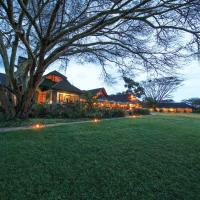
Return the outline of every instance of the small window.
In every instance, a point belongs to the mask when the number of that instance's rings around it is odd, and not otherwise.
[[[55,82],[59,82],[63,80],[61,77],[54,75],[50,75],[46,77],[46,78]]]
[[[46,93],[44,92],[39,92],[38,97],[38,103],[45,103],[46,101]]]

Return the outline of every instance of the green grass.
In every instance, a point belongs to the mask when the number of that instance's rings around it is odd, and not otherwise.
[[[104,121],[97,124],[93,123],[70,125],[40,130],[9,132],[0,134],[0,199],[5,200],[55,200],[68,199],[73,200],[82,199],[105,199],[112,200],[121,199],[172,200],[182,199],[195,200],[200,200],[200,119],[194,115],[163,115],[158,115],[135,119],[127,119],[108,121]]]
[[[29,118],[31,119],[27,119],[23,120],[19,119],[8,120],[0,119],[0,128],[11,127],[27,126],[31,126],[31,125],[39,123],[46,124],[63,123],[71,122],[75,121],[79,121],[88,120],[86,119],[76,119],[54,118]]]

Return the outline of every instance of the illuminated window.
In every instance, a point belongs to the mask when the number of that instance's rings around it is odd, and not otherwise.
[[[46,93],[44,92],[39,92],[38,95],[38,103],[45,103],[46,101]]]
[[[131,101],[136,101],[138,99],[133,95],[129,95],[128,99]]]
[[[175,112],[175,109],[171,108],[168,110],[171,112]]]
[[[53,81],[57,83],[58,82],[59,82],[63,80],[61,77],[54,75],[50,75],[46,77],[48,79]]]
[[[57,93],[57,102],[62,103],[73,103],[77,101],[79,101],[79,96],[75,94],[67,93]]]

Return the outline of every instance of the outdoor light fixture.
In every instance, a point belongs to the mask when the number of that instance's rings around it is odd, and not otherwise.
[[[97,118],[94,118],[93,121],[95,123],[97,123],[101,121]]]
[[[134,115],[132,115],[131,118],[136,118],[136,116]]]
[[[32,125],[33,130],[34,129],[38,129],[46,127],[42,124],[38,124],[40,123]]]

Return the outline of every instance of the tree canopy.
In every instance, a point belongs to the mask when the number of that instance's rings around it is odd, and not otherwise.
[[[182,101],[185,103],[195,108],[200,108],[200,98],[195,97],[197,98],[192,98],[184,100]]]
[[[144,88],[140,86],[140,83],[135,81],[130,78],[126,77],[123,77],[123,79],[125,83],[125,88],[127,88],[126,93],[131,93],[135,96],[139,98],[143,95],[144,95]]]
[[[146,102],[148,102],[153,105],[154,105],[170,98],[173,93],[181,84],[183,80],[179,78],[174,76],[175,77],[166,77],[156,78],[142,82],[142,85],[144,89],[145,97]]]

